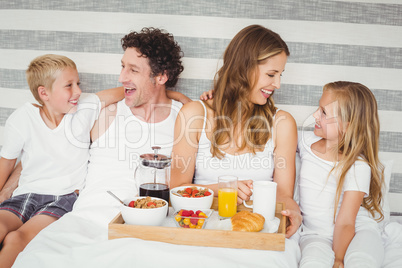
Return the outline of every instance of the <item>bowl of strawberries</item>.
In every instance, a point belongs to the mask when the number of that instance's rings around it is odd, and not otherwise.
[[[208,209],[195,210],[187,209],[181,209],[174,212],[174,223],[175,221],[177,227],[193,229],[202,229],[206,227],[207,222],[213,211],[214,210]]]
[[[157,226],[161,226],[166,217],[168,209],[168,203],[164,200],[159,198],[146,196],[141,196],[139,197],[134,197],[129,199],[123,200],[124,204],[121,205],[121,213],[124,220],[126,224],[137,225],[142,225]]]
[[[210,209],[213,202],[214,192],[210,189],[206,187],[194,186],[180,186],[170,190],[170,198],[171,204],[174,210],[185,209]]]

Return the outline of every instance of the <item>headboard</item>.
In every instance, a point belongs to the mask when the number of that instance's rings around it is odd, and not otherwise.
[[[165,29],[173,34],[184,52],[184,69],[176,89],[196,100],[202,92],[211,88],[213,76],[220,65],[222,53],[230,40],[240,29],[251,24],[260,24],[279,33],[288,44],[291,52],[282,81],[281,89],[276,92],[274,98],[279,107],[290,112],[296,119],[299,129],[309,125],[308,118],[316,108],[324,84],[335,80],[348,80],[363,83],[373,91],[378,101],[381,124],[380,156],[382,160],[393,160],[390,193],[391,210],[395,215],[402,212],[402,24],[402,2],[398,0],[342,0],[338,1],[292,0],[273,1],[261,0],[239,0],[219,1],[211,0],[185,1],[163,0],[135,1],[113,0],[91,1],[87,0],[59,1],[14,0],[0,2],[0,148],[3,143],[3,132],[6,119],[14,110],[25,102],[33,100],[25,79],[25,70],[30,61],[36,56],[47,53],[63,54],[74,60],[77,64],[84,92],[95,92],[102,89],[119,86],[118,78],[122,53],[120,39],[131,30],[139,31],[143,27],[156,27]]]

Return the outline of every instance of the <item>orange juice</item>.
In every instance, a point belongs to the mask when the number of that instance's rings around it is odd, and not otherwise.
[[[221,188],[223,189],[219,189],[218,196],[218,204],[219,216],[224,217],[231,217],[235,215],[237,211],[237,190],[229,188]]]

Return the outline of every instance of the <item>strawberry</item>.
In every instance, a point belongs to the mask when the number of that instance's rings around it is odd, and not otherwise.
[[[148,202],[147,205],[149,207],[153,205],[155,206],[157,205],[153,202]]]
[[[192,214],[190,220],[192,224],[197,225],[198,221],[199,220],[193,217],[197,217],[197,215],[196,214]]]
[[[192,215],[193,214],[189,212],[191,211],[185,210],[183,210],[181,215],[184,217],[187,217]]]
[[[192,189],[190,188],[185,188],[185,190],[190,196],[192,193]]]
[[[135,205],[135,201],[131,201],[128,206],[130,207],[134,207]]]
[[[183,193],[182,196],[185,197],[189,197],[191,196],[187,193]]]
[[[212,194],[208,191],[206,191],[205,193],[204,191],[204,196],[208,196]]]

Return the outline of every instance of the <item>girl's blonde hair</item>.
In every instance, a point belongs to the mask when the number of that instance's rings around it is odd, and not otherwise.
[[[215,76],[214,85],[214,98],[212,108],[214,110],[216,123],[214,125],[211,150],[212,155],[222,159],[224,153],[218,148],[228,144],[233,137],[233,133],[238,133],[243,138],[239,147],[239,152],[246,147],[254,153],[258,149],[265,145],[271,136],[271,128],[273,124],[273,116],[277,113],[272,94],[265,105],[257,105],[250,103],[249,96],[251,90],[258,81],[258,65],[264,63],[269,58],[284,52],[289,57],[289,50],[286,44],[277,33],[259,25],[251,25],[241,30],[231,41],[225,51],[223,57],[223,65]]]
[[[27,69],[26,72],[27,81],[32,94],[37,101],[43,106],[43,103],[39,96],[38,87],[43,86],[51,90],[54,82],[57,78],[60,72],[64,70],[65,68],[70,67],[77,70],[75,63],[67,57],[60,55],[51,54],[47,54],[38,57],[32,60]]]
[[[341,155],[341,159],[338,164],[331,172],[337,171],[336,174],[340,174],[336,192],[334,218],[335,219],[336,213],[346,174],[356,161],[361,159],[369,165],[371,170],[371,175],[369,195],[363,199],[362,206],[366,208],[375,219],[375,212],[379,213],[377,220],[381,221],[384,217],[381,206],[382,188],[384,181],[384,166],[380,163],[378,154],[379,150],[379,142],[380,126],[376,100],[372,92],[365,86],[361,84],[351,82],[339,81],[324,85],[323,91],[330,91],[334,96],[338,103],[338,114],[343,123],[348,124],[345,131],[341,132],[341,136],[338,147],[338,151]]]

